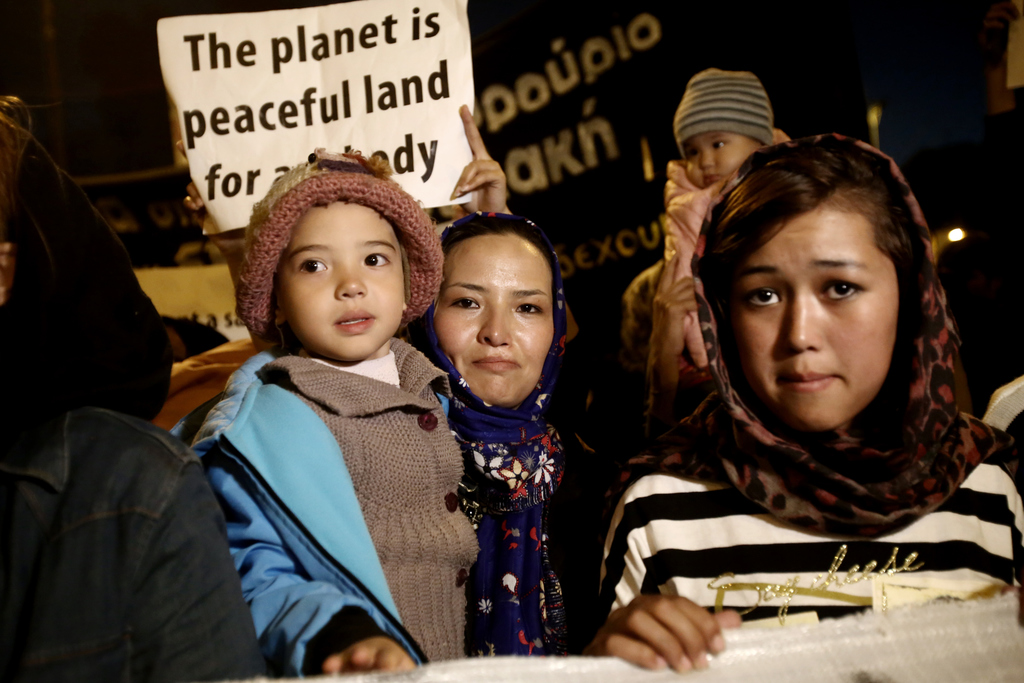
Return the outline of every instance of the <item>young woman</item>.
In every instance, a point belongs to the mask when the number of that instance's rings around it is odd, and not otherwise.
[[[669,665],[680,670],[706,664],[706,653],[722,649],[721,628],[762,617],[778,622],[829,617],[871,607],[883,610],[924,591],[963,598],[1018,583],[1024,563],[1021,477],[1010,437],[955,408],[953,364],[959,339],[934,270],[928,231],[920,210],[893,161],[863,143],[834,135],[788,142],[755,154],[711,211],[696,251],[696,303],[717,392],[653,447],[630,461],[605,547],[601,598],[612,614],[587,651],[620,656],[649,667]]]
[[[520,655],[566,654],[565,616],[559,581],[552,564],[547,535],[549,504],[562,479],[566,460],[558,433],[545,420],[565,349],[567,314],[557,258],[548,240],[531,221],[503,214],[474,214],[457,222],[443,235],[444,276],[437,302],[426,313],[424,323],[431,358],[448,374],[454,397],[448,414],[449,424],[463,451],[467,475],[460,490],[461,503],[477,526],[480,553],[472,575],[470,652],[474,654]]]

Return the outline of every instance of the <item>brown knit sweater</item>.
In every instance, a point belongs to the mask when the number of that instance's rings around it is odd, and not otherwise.
[[[436,391],[451,395],[446,375],[408,344],[393,338],[391,343],[399,373],[400,386],[341,371],[306,358],[290,355],[265,366],[264,378],[291,391],[313,409],[337,438],[369,531],[402,622],[431,660],[448,660],[465,655],[466,577],[479,552],[475,531],[457,506],[457,487],[463,473],[462,455],[448,428]]]

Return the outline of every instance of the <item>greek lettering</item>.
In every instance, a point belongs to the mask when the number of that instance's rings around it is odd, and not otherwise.
[[[595,168],[599,165],[597,149],[594,138],[600,136],[607,160],[616,160],[620,154],[614,132],[610,122],[603,117],[596,117],[589,120],[581,122],[577,125],[577,134],[584,164],[589,168]]]
[[[535,144],[525,147],[513,148],[508,153],[504,164],[508,185],[511,190],[523,195],[529,195],[536,191],[547,190],[549,183],[540,146]]]
[[[506,86],[499,84],[492,84],[483,91],[481,98],[481,103],[487,125],[488,132],[494,133],[500,131],[504,126],[515,118],[518,112],[515,93]]]
[[[582,270],[588,270],[593,268],[594,264],[587,250],[587,244],[585,243],[577,246],[574,251],[573,258],[578,268]]]
[[[564,68],[564,74],[560,69],[556,59],[549,59],[545,64],[545,70],[552,89],[557,95],[562,95],[576,87],[580,81],[580,73],[575,57],[571,51],[564,51],[565,43],[565,38],[557,38],[551,42],[551,52],[557,56],[560,51]]]
[[[661,232],[659,229],[659,225],[658,221],[653,221],[650,225],[650,234],[648,235],[644,226],[638,226],[637,231],[640,243],[646,250],[654,250],[660,243]]]
[[[623,31],[622,27],[615,25],[611,30],[618,58],[622,61],[626,61],[630,59],[632,55],[629,49],[625,35]]]
[[[563,169],[571,175],[576,176],[584,172],[586,168],[579,160],[572,156],[573,135],[571,129],[564,129],[559,132],[557,140],[554,136],[546,137],[543,141],[543,153],[547,163],[548,174],[552,184],[561,183],[563,179]]]
[[[636,234],[631,230],[627,229],[623,229],[616,235],[615,242],[615,246],[618,253],[625,258],[630,258],[636,254],[638,242]]]
[[[550,89],[546,80],[542,75],[535,73],[526,73],[517,78],[515,85],[518,105],[521,110],[528,113],[536,111],[547,105],[551,97]]]
[[[649,13],[641,13],[631,20],[627,27],[627,35],[630,46],[636,51],[640,52],[649,50],[661,40],[662,34],[661,25],[658,19]]]
[[[514,90],[502,83],[495,83],[486,87],[481,96],[482,109],[488,132],[495,133],[515,119],[520,112],[532,113],[549,104],[552,95],[563,95],[577,87],[582,81],[590,85],[617,63],[630,60],[635,53],[649,50],[659,43],[662,37],[661,24],[656,17],[648,13],[641,13],[634,17],[624,29],[619,25],[610,26],[611,39],[605,36],[593,36],[585,40],[580,48],[578,56],[568,49],[565,37],[554,38],[550,45],[552,57],[545,61],[543,74],[532,72],[521,74],[515,81]],[[588,118],[592,113],[584,112],[584,118]],[[614,158],[609,151],[609,159]]]
[[[618,261],[618,256],[613,249],[613,235],[608,234],[601,241],[593,240],[590,241],[597,246],[599,250],[596,263],[598,266],[603,265],[606,260]]]
[[[594,83],[600,75],[610,69],[615,61],[615,54],[613,46],[606,38],[597,36],[587,39],[583,44],[580,55],[580,59],[583,69],[585,84]]]

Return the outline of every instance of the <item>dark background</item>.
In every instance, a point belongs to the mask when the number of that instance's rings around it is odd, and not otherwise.
[[[576,54],[586,39],[611,34],[645,12],[657,18],[663,33],[655,47],[618,61],[592,84],[582,84],[532,113],[521,113],[498,133],[483,135],[494,157],[503,162],[511,149],[539,148],[566,130],[573,136],[571,156],[582,160],[578,124],[600,117],[614,130],[618,158],[598,144],[598,165],[529,195],[512,193],[510,206],[543,226],[562,250],[568,299],[595,348],[611,349],[618,325],[618,296],[634,275],[658,258],[660,247],[648,248],[656,234],[666,162],[676,155],[670,120],[690,76],[706,67],[753,70],[763,80],[776,111],[776,125],[794,137],[833,130],[866,139],[865,113],[868,102],[884,103],[879,144],[902,164],[927,151],[933,156],[922,166],[962,174],[957,164],[983,136],[984,92],[975,38],[987,1],[730,2],[726,3],[621,0],[591,3],[550,0],[470,0],[477,95],[496,82],[512,88],[521,73],[543,73],[555,38]],[[172,265],[180,243],[199,238],[199,231],[180,205],[187,177],[174,166],[167,103],[158,65],[155,23],[162,16],[275,9],[322,4],[315,1],[239,0],[28,0],[4,5],[0,27],[0,92],[18,95],[33,106],[34,130],[58,161],[80,181],[129,246],[135,265]],[[941,206],[949,193],[939,191],[924,206],[944,224],[962,221],[963,212]],[[961,155],[938,153],[935,148],[959,149]],[[641,141],[647,142],[647,174]]]

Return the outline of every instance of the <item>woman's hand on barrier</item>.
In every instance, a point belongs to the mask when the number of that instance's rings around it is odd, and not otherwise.
[[[384,636],[375,636],[355,643],[339,653],[332,655],[324,660],[322,667],[324,673],[350,673],[374,671],[398,671],[415,669],[415,664],[403,647],[392,639]]]
[[[471,213],[478,211],[508,213],[506,176],[500,164],[490,157],[468,106],[463,104],[459,111],[474,159],[465,167],[452,194],[452,199],[471,193],[470,202],[456,206],[456,217],[460,218]]]
[[[660,595],[643,595],[636,598],[628,605],[613,612],[590,645],[583,651],[586,656],[615,656],[647,669],[662,669],[667,665],[679,672],[708,666],[707,653],[717,654],[725,648],[722,629],[739,627],[741,617],[731,609],[714,615],[684,597]]]

